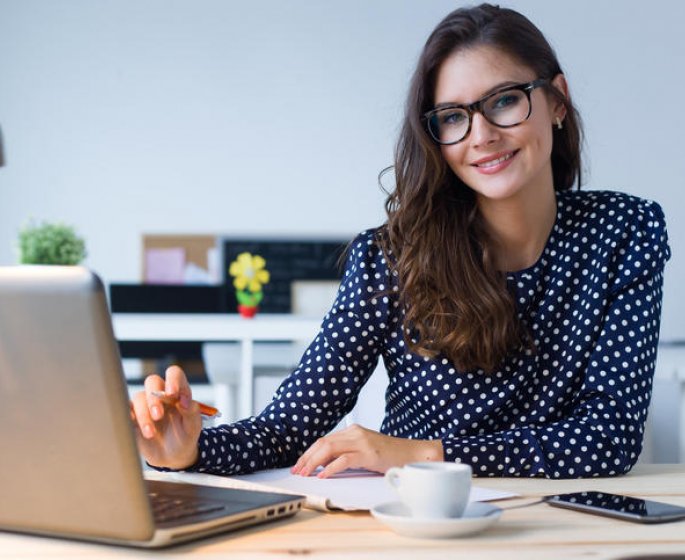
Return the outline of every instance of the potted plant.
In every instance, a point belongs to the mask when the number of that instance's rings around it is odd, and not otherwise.
[[[233,283],[236,290],[236,298],[238,302],[238,310],[241,316],[248,318],[254,317],[263,298],[262,287],[270,281],[270,274],[265,268],[266,262],[263,257],[245,252],[239,255],[230,265],[229,274],[235,278]]]
[[[75,231],[72,227],[61,223],[43,223],[37,225],[33,223],[22,228],[19,233],[20,264],[71,265],[76,265],[83,261],[86,256],[85,242]]]

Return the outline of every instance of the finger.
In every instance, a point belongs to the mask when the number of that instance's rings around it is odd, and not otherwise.
[[[147,399],[146,393],[141,391],[135,394],[131,403],[133,414],[137,423],[139,431],[145,439],[151,439],[155,436],[156,431],[153,418],[151,417],[150,408]]]
[[[292,474],[298,474],[303,475],[302,469],[307,465],[315,447],[318,443],[318,440],[308,448],[306,452],[301,456],[291,470]]]
[[[196,426],[202,427],[202,417],[199,405],[194,401],[190,401],[187,408],[180,407],[180,405],[173,410],[173,414],[169,414],[170,419],[173,418],[173,421],[178,423],[184,434],[194,433]]]
[[[313,443],[298,459],[291,469],[291,473],[296,474],[300,471],[302,467],[307,461],[308,457],[311,453],[312,448],[317,442]]]
[[[344,471],[348,469],[358,467],[357,462],[358,458],[356,453],[344,453],[344,454],[330,462],[317,476],[319,478],[324,479]]]
[[[186,409],[181,409],[179,410],[183,423],[184,431],[187,436],[191,436],[196,443],[202,428],[202,418],[199,406],[195,401],[190,401],[189,407]]]
[[[165,375],[166,379],[165,388],[166,393],[170,395],[178,396],[180,407],[187,410],[192,399],[192,393],[186,376],[183,370],[179,366],[173,365],[166,369]]]
[[[294,466],[292,467],[291,472],[294,474],[302,474],[302,470],[310,461],[312,457],[316,454],[327,437],[329,439],[333,436],[325,436],[316,440],[300,457]]]
[[[164,408],[162,400],[153,393],[156,391],[164,391],[164,380],[158,375],[149,375],[144,381],[146,401],[149,409],[151,418],[154,420],[160,420],[164,414]]]
[[[369,447],[370,439],[376,433],[358,425],[354,424],[318,440],[302,457],[303,461],[299,467],[299,474],[307,476],[319,466],[325,467],[344,455],[351,455],[357,463],[356,467],[362,466],[374,470],[373,466],[378,458],[369,455],[378,452]],[[335,467],[327,472],[330,475],[345,469],[341,467]],[[349,463],[345,468],[351,468]]]
[[[331,446],[336,444],[341,445],[351,445],[353,444],[349,428],[346,428],[320,438],[313,443],[300,457],[296,463],[291,469],[292,474],[302,474],[302,468],[313,460],[315,456],[321,452],[322,446]],[[315,465],[312,470],[319,466]]]
[[[318,440],[312,450],[311,454],[306,458],[305,462],[298,473],[303,476],[309,476],[320,466],[325,466],[349,449],[347,445],[340,445],[336,439],[327,436]]]

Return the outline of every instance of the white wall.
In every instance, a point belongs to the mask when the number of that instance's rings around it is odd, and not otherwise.
[[[19,227],[30,218],[67,221],[86,237],[90,253],[88,264],[110,281],[137,280],[140,272],[140,238],[143,233],[183,232],[348,235],[383,221],[383,196],[376,184],[377,173],[390,162],[408,79],[419,50],[432,27],[458,3],[446,0],[245,1],[213,0],[0,0],[0,124],[6,163],[0,170],[0,264],[16,263],[15,240]],[[685,3],[678,0],[573,1],[523,0],[502,3],[526,13],[548,36],[558,52],[586,124],[588,172],[585,179],[589,188],[614,188],[658,200],[666,208],[674,256],[668,268],[662,338],[685,338],[685,297],[678,288],[685,278],[685,259],[679,254],[685,238],[682,196],[685,160],[681,153],[685,116],[682,107]]]

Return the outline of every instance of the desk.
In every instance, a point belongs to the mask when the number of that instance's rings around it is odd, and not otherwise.
[[[244,418],[252,415],[253,389],[253,362],[254,342],[263,341],[308,341],[314,338],[319,330],[321,319],[293,315],[259,314],[253,319],[244,319],[238,315],[210,314],[127,314],[119,313],[112,316],[115,335],[118,340],[163,341],[234,341],[240,343],[240,378],[237,417]]]
[[[679,553],[685,557],[685,521],[649,526],[554,508],[543,503],[534,506],[505,512],[496,525],[482,533],[465,539],[430,540],[398,536],[367,513],[323,513],[305,510],[289,520],[208,539],[162,551],[152,552],[0,533],[0,559],[18,558],[85,559],[146,558],[166,559],[188,557],[208,559],[240,558],[276,560],[291,557],[350,560],[367,559],[415,560],[461,558],[471,560],[522,560],[611,559]],[[628,476],[613,478],[557,481],[534,479],[475,479],[479,486],[517,491],[522,497],[499,502],[502,507],[526,503],[546,494],[594,489],[627,494],[685,505],[685,465],[645,465],[636,467]]]

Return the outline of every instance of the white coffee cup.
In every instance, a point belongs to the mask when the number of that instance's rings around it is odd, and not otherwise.
[[[419,462],[391,468],[385,474],[385,478],[389,485],[398,492],[402,502],[409,508],[413,517],[422,518],[447,518],[461,517],[468,503],[470,493],[472,470],[470,466],[462,463],[440,462]]]

